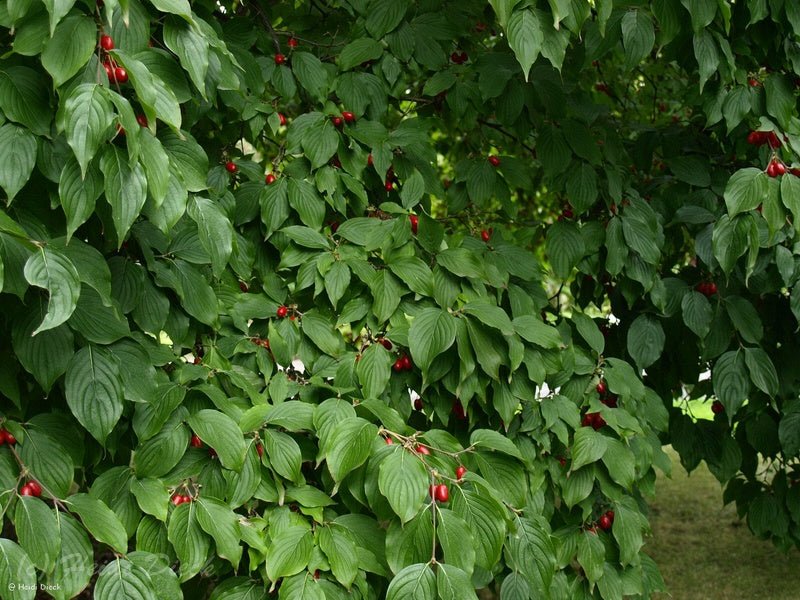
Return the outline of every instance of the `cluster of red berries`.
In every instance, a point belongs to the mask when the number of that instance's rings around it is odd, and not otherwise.
[[[392,367],[395,372],[410,371],[412,370],[413,366],[412,362],[410,358],[407,354],[403,354],[398,358],[397,358]]]
[[[765,171],[769,177],[779,177],[789,172],[795,176],[800,176],[800,168],[787,169],[785,164],[777,158],[773,158],[768,165]]]
[[[618,398],[615,394],[609,392],[606,382],[604,380],[600,380],[596,386],[596,390],[600,396],[601,403],[611,408],[617,408]]]
[[[781,142],[774,131],[751,131],[748,136],[747,139],[748,144],[759,146],[767,144],[772,148],[777,148],[781,146]]]
[[[591,427],[596,430],[600,429],[606,425],[606,422],[600,413],[596,412],[594,413],[586,413],[582,419],[581,425],[585,427]]]
[[[191,503],[193,500],[190,495],[180,494],[176,494],[172,496],[171,501],[173,505],[177,506],[184,503]]]
[[[710,297],[718,293],[718,289],[716,283],[704,281],[697,284],[696,289],[697,291],[707,297]]]
[[[354,123],[356,120],[355,114],[349,111],[343,111],[340,116],[334,116],[331,118],[333,125],[337,128],[341,128],[345,123],[350,124]]]
[[[128,80],[128,75],[126,70],[115,63],[107,54],[107,53],[115,48],[114,40],[111,36],[104,34],[100,36],[99,45],[105,56],[102,62],[104,68],[108,78],[111,83],[125,84]]]
[[[604,531],[608,531],[612,527],[614,519],[615,514],[613,510],[609,510],[599,518],[597,522],[597,526]]]
[[[466,52],[463,51],[459,53],[455,52],[451,53],[450,57],[451,61],[455,64],[462,64],[468,61],[468,56]]]
[[[7,443],[11,446],[16,445],[17,441],[14,435],[3,427],[0,431],[0,446]]]
[[[27,496],[40,497],[42,492],[41,486],[36,480],[31,480],[23,485],[19,490],[19,494],[23,496]]]
[[[438,502],[444,503],[449,501],[449,488],[444,484],[440,484],[436,485],[429,485],[429,493],[432,499]]]

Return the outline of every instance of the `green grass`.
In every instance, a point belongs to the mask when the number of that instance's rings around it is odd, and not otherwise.
[[[734,505],[722,506],[722,488],[703,464],[690,475],[681,467],[676,453],[669,449],[673,464],[672,478],[660,477],[657,483],[657,495],[651,503],[652,510],[650,518],[653,534],[647,541],[645,548],[659,566],[671,595],[658,596],[664,599],[671,597],[676,600],[800,600],[800,589],[794,579],[800,555],[796,549],[785,555],[769,542],[759,540],[750,533],[745,522],[738,520]]]

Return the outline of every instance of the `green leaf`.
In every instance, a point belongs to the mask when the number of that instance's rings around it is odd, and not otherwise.
[[[386,389],[391,376],[392,356],[381,344],[377,343],[369,346],[362,354],[357,367],[357,374],[361,385],[364,398],[380,398]]]
[[[219,204],[205,198],[193,197],[187,208],[187,214],[197,223],[200,242],[211,258],[211,263],[215,277],[220,277],[228,263],[233,249],[233,241],[234,231],[233,226],[221,208]]]
[[[63,101],[57,119],[66,134],[68,144],[73,150],[83,173],[85,174],[92,159],[100,148],[100,144],[105,141],[105,137],[113,122],[114,116],[112,105],[107,92],[101,86],[91,83],[83,83],[72,89]]]
[[[607,449],[607,440],[605,436],[597,432],[592,427],[581,427],[575,431],[574,440],[572,448],[572,461],[571,468],[573,472],[581,467],[598,461],[605,453]]]
[[[313,122],[304,133],[302,139],[301,143],[306,156],[311,162],[312,168],[318,168],[327,163],[335,155],[339,141],[339,136],[330,119],[323,115],[316,114]]]
[[[620,562],[624,565],[628,565],[639,559],[639,552],[643,544],[641,526],[642,517],[637,508],[633,499],[624,499],[616,508],[612,531],[619,547],[620,555]]]
[[[67,600],[76,596],[88,586],[94,573],[94,562],[93,549],[86,532],[73,517],[67,514],[61,514],[58,522],[61,543],[59,555],[56,559],[53,571],[48,576],[46,584],[57,587],[50,592],[56,600]]]
[[[363,464],[369,456],[372,444],[377,435],[377,426],[361,418],[352,418],[340,422],[336,425],[330,435],[330,440],[327,445],[326,458],[329,470],[335,482],[340,482],[350,472]]]
[[[163,38],[164,43],[170,51],[174,52],[177,56],[183,69],[188,73],[190,78],[203,98],[206,98],[206,75],[209,69],[210,57],[209,41],[198,28],[176,19],[170,18],[164,22]]]
[[[239,516],[226,504],[216,499],[200,496],[195,503],[197,520],[202,529],[214,539],[217,553],[220,557],[230,562],[234,569],[238,568],[243,550],[239,543],[240,539],[239,526]]]
[[[66,19],[57,26],[51,39],[47,42],[41,55],[42,66],[51,74],[55,87],[60,87],[77,73],[87,64],[95,49],[97,36],[97,26],[91,18],[74,16]]]
[[[298,573],[306,568],[311,558],[314,545],[311,533],[306,527],[298,526],[289,526],[273,537],[265,557],[266,567],[266,573],[269,579],[274,582],[283,577],[287,577]]]
[[[21,459],[28,469],[32,478],[41,483],[46,493],[52,492],[58,498],[66,497],[72,485],[74,468],[72,458],[61,443],[37,429],[29,428],[26,432],[26,438],[19,451]]]
[[[438,565],[436,576],[436,582],[438,593],[438,597],[442,600],[477,600],[477,596],[469,575],[458,567],[448,564],[442,563]]]
[[[265,449],[271,466],[278,474],[297,484],[302,483],[303,479],[301,472],[301,465],[302,459],[301,450],[295,439],[285,433],[269,429],[265,429],[262,433]]]
[[[121,246],[132,224],[140,214],[146,200],[147,186],[147,181],[144,170],[140,164],[136,163],[132,166],[123,152],[115,147],[110,147],[104,153],[101,159],[100,167],[105,179],[105,190],[106,198],[112,209],[112,216],[117,236],[117,246]]]
[[[796,101],[794,95],[793,87],[787,79],[779,74],[770,74],[764,83],[764,88],[766,96],[766,104],[767,112],[774,117],[782,128],[789,128],[792,117],[794,113]]]
[[[471,489],[461,488],[460,492],[451,495],[451,510],[468,524],[475,544],[475,564],[488,570],[499,561],[506,532],[506,509],[502,506],[482,487]]]
[[[622,38],[625,54],[625,65],[628,70],[633,69],[650,54],[655,42],[655,36],[653,23],[649,15],[643,10],[632,9],[627,11],[621,21],[622,33]]]
[[[191,23],[193,16],[192,18],[191,6],[188,0],[150,0],[150,2],[158,11],[177,15],[183,17]]]
[[[210,540],[200,527],[197,520],[196,510],[193,503],[182,503],[173,510],[168,523],[168,539],[172,543],[180,563],[180,578],[183,583],[196,575],[205,565],[210,549]]]
[[[397,27],[402,20],[407,10],[411,4],[410,0],[376,0],[371,3],[369,12],[366,21],[366,26],[367,30],[374,38],[379,39]]]
[[[318,529],[318,545],[327,557],[334,575],[339,583],[350,589],[358,574],[359,568],[359,559],[355,540],[348,530],[343,527],[329,526]]]
[[[548,229],[546,240],[546,251],[556,277],[566,279],[586,252],[585,243],[577,226],[573,223],[557,222]]]
[[[15,591],[13,595],[14,600],[34,600],[37,588],[37,575],[33,564],[27,554],[14,542],[8,539],[0,538],[0,587],[5,592],[15,586]],[[7,596],[10,600],[12,596]]]
[[[688,328],[701,338],[703,338],[708,334],[713,315],[712,308],[706,296],[696,291],[692,291],[684,294],[681,305],[684,322]]]
[[[319,195],[313,185],[308,181],[291,178],[288,183],[288,200],[289,204],[298,214],[303,224],[312,229],[320,229],[325,217],[325,203]]]
[[[411,325],[409,332],[409,346],[415,364],[419,366],[423,371],[427,371],[434,359],[450,348],[455,340],[456,326],[454,318],[447,312],[439,309],[429,308],[422,311],[417,315]]]
[[[96,201],[103,191],[103,179],[98,169],[91,165],[82,176],[80,166],[74,157],[69,157],[61,173],[59,184],[59,196],[63,210],[67,218],[66,236],[68,242],[79,226],[84,223],[94,214]]]
[[[606,466],[612,479],[626,490],[630,490],[634,484],[635,478],[635,458],[633,452],[621,442],[613,439],[607,439],[607,448],[603,456],[603,462]]]
[[[725,306],[732,323],[743,339],[751,343],[759,343],[763,336],[764,332],[760,316],[751,303],[743,297],[731,295],[725,299]]]
[[[529,342],[537,345],[543,348],[558,349],[562,347],[563,343],[558,330],[554,327],[543,322],[539,317],[531,315],[524,315],[514,319],[513,323],[516,333],[523,339]]]
[[[322,101],[326,96],[328,85],[328,79],[327,72],[318,58],[312,54],[307,52],[299,52],[295,51],[292,55],[292,70],[299,83],[315,98]]]
[[[37,152],[36,139],[32,133],[26,129],[8,123],[0,127],[0,185],[6,193],[9,204],[28,181],[35,165]]]
[[[699,82],[701,93],[709,78],[717,72],[719,65],[719,55],[713,35],[709,31],[705,29],[695,33],[693,41],[694,51],[699,67]]]
[[[436,576],[427,564],[414,564],[403,569],[393,578],[386,593],[386,600],[437,600],[437,587]]]
[[[339,69],[342,71],[347,71],[368,61],[372,61],[381,57],[383,53],[383,48],[380,43],[370,38],[358,38],[345,45],[339,55]]]
[[[603,566],[605,562],[605,546],[597,533],[585,530],[582,534],[578,543],[577,560],[585,572],[589,582],[594,583],[603,576]]]
[[[335,261],[331,267],[325,275],[325,288],[332,305],[336,308],[341,298],[347,290],[351,280],[351,273],[349,268],[343,261]]]
[[[496,13],[499,24],[505,29],[507,25],[510,16],[515,5],[519,3],[519,0],[489,0],[489,2]]]
[[[121,598],[128,600],[157,600],[158,596],[155,585],[147,571],[127,560],[121,558],[117,558],[105,566],[98,576],[93,596],[97,600],[110,600]]]
[[[797,456],[800,451],[800,403],[794,401],[786,404],[783,408],[778,431],[781,447],[786,456],[793,457]]]
[[[73,357],[67,369],[65,387],[67,402],[72,412],[84,428],[91,433],[102,445],[120,418],[123,408],[123,391],[118,360],[105,349],[90,345],[78,351]]]
[[[380,464],[378,483],[380,491],[387,499],[392,509],[400,518],[403,523],[412,519],[419,511],[428,492],[429,476],[424,464],[416,454],[399,447],[391,452]]]
[[[139,160],[144,169],[147,181],[147,191],[156,207],[161,208],[163,205],[170,187],[170,167],[169,158],[160,141],[148,129],[139,127],[138,140],[141,150]]]
[[[155,517],[161,521],[166,523],[170,496],[169,492],[163,481],[153,478],[132,478],[130,484],[130,490],[135,497],[139,506],[142,511]]]
[[[61,542],[57,520],[52,510],[39,498],[28,496],[20,496],[17,502],[13,520],[18,542],[28,555],[35,566],[44,572],[50,572],[54,567],[61,548]]]
[[[470,436],[470,445],[480,448],[485,448],[506,454],[522,460],[522,456],[519,450],[511,440],[498,432],[487,429],[475,429]]]
[[[566,189],[570,203],[578,214],[582,213],[592,207],[595,203],[598,196],[598,192],[595,172],[591,165],[583,164],[580,168],[573,170],[570,174],[566,184]]]
[[[82,522],[93,538],[100,542],[107,544],[119,553],[127,552],[127,541],[128,537],[124,527],[115,513],[102,501],[83,493],[79,493],[68,497],[66,502],[70,510],[78,515]]]
[[[338,331],[334,329],[334,325],[329,318],[320,313],[315,308],[304,313],[302,320],[302,325],[303,333],[310,338],[318,348],[327,354],[336,357],[342,354],[344,350],[344,343],[341,335]]]
[[[295,226],[286,227],[282,230],[290,239],[299,245],[307,248],[327,250],[330,248],[330,243],[322,234],[308,227],[300,226]]]
[[[544,41],[542,26],[535,11],[528,8],[511,12],[506,29],[508,36],[509,45],[514,53],[521,67],[526,81],[527,81],[531,67],[538,57]],[[493,5],[501,4],[501,2],[494,2]],[[506,19],[500,19],[502,23]]]
[[[0,106],[8,119],[25,126],[37,135],[49,135],[53,116],[50,105],[50,94],[46,79],[38,71],[22,66],[5,66],[0,72]]]
[[[778,393],[779,387],[778,375],[774,365],[768,354],[762,348],[756,348],[744,347],[746,365],[749,371],[751,382],[758,388],[768,395],[774,397]]]
[[[574,311],[572,315],[572,319],[578,332],[581,336],[595,352],[601,355],[605,347],[605,340],[603,335],[593,320],[582,313]]]
[[[723,354],[716,362],[712,369],[712,379],[714,392],[719,400],[724,406],[729,419],[733,418],[748,396],[750,389],[750,382],[748,378],[745,360],[742,352],[730,351]]]
[[[42,321],[32,333],[33,336],[40,332],[56,328],[69,319],[75,309],[80,293],[80,283],[77,271],[72,262],[63,254],[47,247],[41,247],[29,257],[25,264],[24,271],[25,278],[29,284],[45,289],[49,292],[49,298],[47,311]]]
[[[631,325],[627,335],[627,350],[640,369],[644,369],[656,362],[663,352],[665,340],[665,335],[660,321],[655,317],[643,314],[637,317]]]
[[[235,421],[225,414],[215,410],[203,409],[188,418],[187,422],[194,432],[202,441],[215,450],[221,463],[225,468],[240,471],[243,465],[246,448],[242,433]]]
[[[475,561],[475,553],[474,542],[471,537],[467,523],[452,511],[440,507],[438,504],[436,508],[438,516],[436,534],[443,551],[445,562],[459,568],[468,574],[473,572]]]
[[[731,176],[726,185],[724,197],[729,214],[731,218],[742,212],[753,210],[765,200],[768,192],[768,182],[767,175],[758,168],[745,168],[738,171]]]
[[[173,132],[169,132],[160,136],[161,142],[170,159],[170,172],[177,174],[179,179],[184,183],[186,189],[191,192],[201,192],[207,189],[207,179],[209,167],[209,159],[204,150],[188,132],[181,131],[179,135]]]

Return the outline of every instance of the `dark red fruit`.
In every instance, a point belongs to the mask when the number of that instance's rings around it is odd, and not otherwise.
[[[342,113],[342,117],[346,123],[353,123],[356,121],[356,117],[354,113],[347,111],[343,111]]]
[[[118,83],[122,84],[127,83],[128,79],[128,75],[126,70],[121,67],[116,67],[114,70],[114,80]]]
[[[424,405],[424,404],[421,398],[417,398],[414,402],[414,406],[415,410],[421,411],[423,409]]]
[[[419,217],[416,215],[411,214],[410,216],[409,214],[409,220],[411,224],[411,229],[413,234],[417,234],[418,228]]]
[[[9,446],[14,446],[17,442],[17,440],[14,435],[10,432],[6,430],[5,430],[3,434],[5,441]]]
[[[465,410],[460,401],[455,401],[452,407],[452,412],[455,417],[460,420],[466,420],[466,415]]]
[[[757,79],[751,78],[747,81],[751,88],[752,87],[759,87],[761,84]]]
[[[437,501],[443,503],[448,502],[449,498],[449,488],[444,484],[440,484],[436,486],[435,495]]]
[[[607,386],[605,382],[606,381],[600,380],[596,386],[596,390],[599,394],[603,394],[607,393]]]
[[[569,208],[565,208],[562,212],[562,217],[565,219],[570,219],[574,217],[574,215],[573,211]]]
[[[602,530],[606,531],[610,529],[612,525],[612,520],[605,514],[600,517],[598,521],[599,526]]]
[[[388,445],[393,445],[393,441],[392,438],[388,437],[387,436],[384,440],[387,446]]]
[[[136,116],[136,120],[138,124],[142,127],[147,128],[148,126],[148,121],[145,115],[141,114],[137,115]]]
[[[488,156],[488,161],[492,166],[497,167],[500,165],[501,161],[499,157],[492,155]]]
[[[775,132],[771,131],[766,134],[766,140],[771,148],[777,148],[781,146],[781,143]]]
[[[480,235],[483,242],[487,242],[488,243],[490,239],[490,235],[489,231],[485,230],[482,230]]]
[[[602,403],[607,406],[611,408],[617,408],[618,404],[618,400],[617,396],[613,395],[609,395],[609,396],[601,400]]]
[[[588,413],[583,416],[583,417],[581,421],[581,425],[584,427],[588,427],[593,426],[594,418],[593,420],[593,415],[592,413]]]
[[[341,128],[344,123],[344,121],[341,117],[335,116],[333,118],[332,116],[332,121],[333,125],[337,128]]]
[[[247,283],[243,281],[240,281],[239,284],[240,291],[244,292],[242,293],[246,293],[249,291],[249,287]]]
[[[393,347],[392,343],[388,339],[382,338],[378,342],[387,350],[391,350]]]
[[[724,411],[724,407],[721,402],[717,400],[712,403],[712,407],[711,408],[713,413],[715,414],[719,414],[723,412]]]
[[[268,185],[275,183],[276,179],[277,179],[275,175],[272,173],[270,173],[265,176],[265,183]]]
[[[751,131],[748,135],[747,140],[748,144],[758,146],[763,144],[767,140],[765,140],[763,132],[759,131]]]
[[[101,35],[99,44],[102,49],[106,51],[113,50],[115,46],[113,38],[110,36],[105,34]]]
[[[596,430],[600,429],[606,425],[606,423],[604,419],[600,413],[593,413],[593,420],[592,427]]]
[[[202,448],[203,444],[202,440],[195,434],[194,433],[191,437],[190,441],[190,445],[195,448]]]
[[[415,447],[417,453],[424,455],[430,455],[430,450],[425,446],[420,444]]]
[[[287,120],[284,114],[280,113],[278,113],[279,122],[280,126],[284,126],[287,124]]]
[[[279,318],[285,318],[288,314],[288,309],[286,306],[282,305],[280,306],[279,306],[276,312],[276,316]]]
[[[285,63],[286,59],[285,55],[278,53],[279,54],[275,54],[274,59],[275,64],[277,65],[281,65]]]
[[[463,477],[467,470],[464,466],[460,466],[456,469],[455,473],[457,480],[461,481]]]
[[[292,37],[287,40],[287,44],[290,48],[295,49],[298,45],[298,40]]]
[[[228,172],[232,174],[237,172],[238,171],[238,167],[235,162],[231,161],[227,161],[229,162],[226,162],[225,167]]]
[[[403,366],[403,362],[401,358],[399,358],[393,363],[393,367],[392,367],[395,372],[401,372],[404,370]]]
[[[394,184],[390,181],[387,180],[385,183],[385,189],[387,192],[391,192],[393,190],[394,186]]]
[[[374,160],[372,154],[370,154],[368,155],[367,164],[369,166],[373,166],[374,162]]]
[[[330,228],[332,233],[336,233],[340,225],[338,221],[335,221],[330,223]]]
[[[109,81],[113,82],[114,80],[114,72],[113,68],[108,62],[102,64],[108,77]]]
[[[19,494],[23,496],[32,496],[36,497],[39,495],[34,492],[34,490],[30,485],[30,483],[25,483],[20,489]]]
[[[259,457],[262,457],[264,453],[264,448],[262,444],[260,443],[256,443],[256,449]]]
[[[413,367],[412,362],[409,356],[407,355],[403,355],[400,359],[402,366],[403,370],[410,371]]]
[[[183,496],[179,494],[175,494],[171,499],[172,504],[176,506],[180,505],[184,502],[183,497]]]

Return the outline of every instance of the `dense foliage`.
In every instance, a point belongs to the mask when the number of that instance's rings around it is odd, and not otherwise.
[[[547,0],[327,0],[227,3],[179,0],[1,0],[0,10],[0,180],[5,206],[0,212],[0,511],[0,598],[30,599],[41,590],[55,598],[142,599],[469,599],[483,588],[503,599],[647,596],[663,587],[657,567],[642,550],[649,523],[643,495],[654,490],[655,469],[670,470],[661,443],[672,443],[689,469],[705,460],[755,532],[786,548],[800,541],[800,415],[797,320],[800,315],[796,234],[800,226],[800,133],[795,90],[800,72],[800,4],[781,0]],[[714,420],[691,418],[696,398],[713,405]]]

